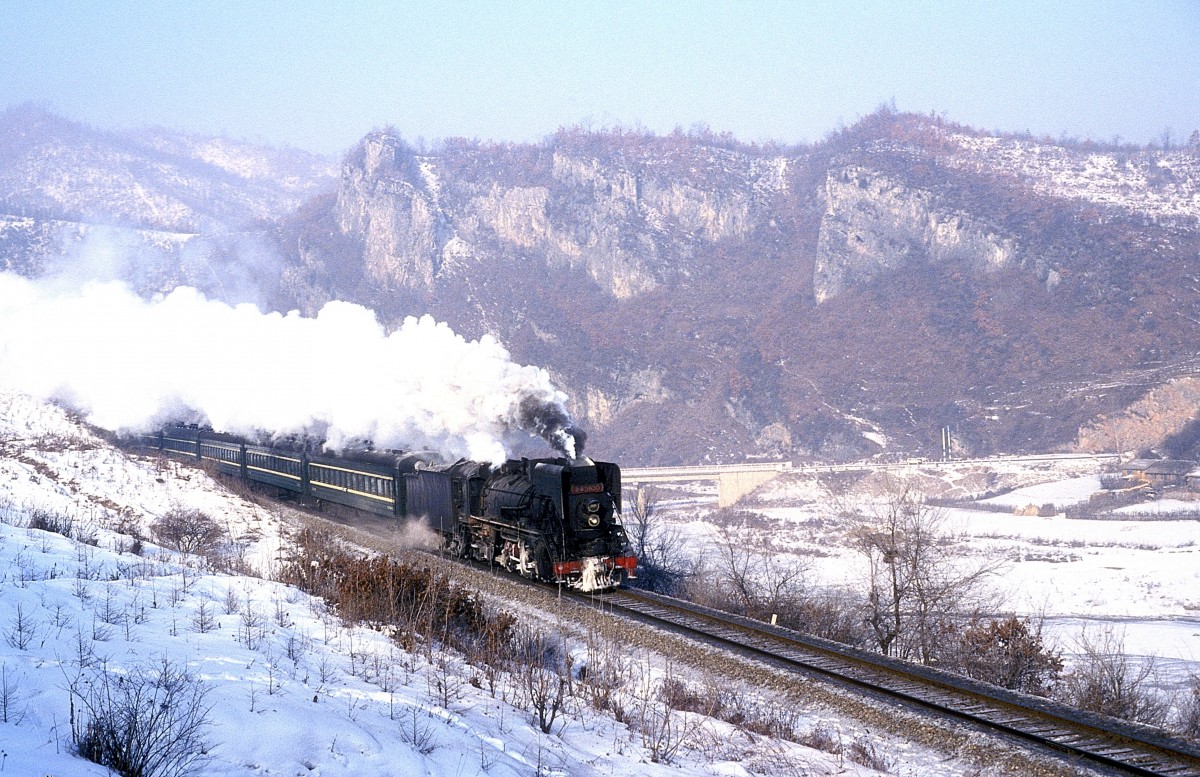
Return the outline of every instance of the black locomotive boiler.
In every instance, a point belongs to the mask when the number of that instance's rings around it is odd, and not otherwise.
[[[144,438],[146,445],[213,463],[220,472],[271,485],[300,496],[401,519],[420,520],[442,535],[444,548],[456,556],[494,563],[523,576],[588,591],[611,589],[635,573],[636,563],[620,520],[621,482],[619,465],[583,457],[510,460],[499,466],[464,460],[449,464],[439,463],[434,454],[363,452],[332,455],[316,452],[305,445],[258,445],[237,437],[189,427],[170,427]]]

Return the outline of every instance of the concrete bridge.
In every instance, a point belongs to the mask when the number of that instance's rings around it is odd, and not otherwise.
[[[622,468],[622,484],[635,484],[661,482],[714,481],[718,484],[718,505],[722,508],[731,506],[755,489],[773,479],[781,473],[790,471],[794,468],[791,462],[768,462],[760,463],[729,465],[637,468]]]

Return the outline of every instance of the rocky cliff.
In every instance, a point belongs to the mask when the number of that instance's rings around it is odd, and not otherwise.
[[[503,172],[468,178],[455,174],[478,163],[488,150],[462,145],[445,154],[419,155],[394,134],[376,132],[366,137],[345,163],[334,215],[341,233],[362,242],[364,271],[382,287],[433,290],[455,257],[513,253],[535,256],[547,268],[583,271],[607,296],[624,301],[692,272],[696,254],[723,240],[741,240],[762,221],[771,195],[786,188],[786,158],[764,159],[731,152],[703,159],[706,169],[666,167],[663,160],[646,155],[629,155],[603,161],[584,149],[552,147],[541,150],[535,167],[514,180]]]
[[[908,186],[904,182],[861,166],[850,166],[829,171],[823,192],[825,206],[819,230],[814,288],[817,303],[917,261],[929,261],[947,268],[983,273],[1003,269],[1019,259],[1015,240],[998,235],[990,226],[941,202],[930,191]]]
[[[1053,393],[1028,403],[1035,386],[1104,380],[1105,373],[1183,358],[1191,326],[1167,311],[1179,303],[1178,272],[1197,245],[1194,152],[1059,147],[1020,137],[995,138],[946,122],[884,112],[812,148],[758,148],[720,137],[564,131],[540,145],[518,146],[456,141],[426,152],[413,149],[394,133],[372,133],[348,156],[331,216],[343,245],[361,247],[360,277],[391,294],[370,301],[391,316],[432,310],[469,334],[496,333],[522,359],[546,365],[571,389],[579,417],[620,452],[647,461],[685,461],[758,455],[840,458],[892,451],[934,452],[942,425],[952,426],[963,451],[978,453],[1072,445],[1082,423],[1135,398],[1133,388],[1091,397]],[[357,287],[309,284],[308,299],[354,293]],[[310,253],[304,266],[319,275],[330,263]]]

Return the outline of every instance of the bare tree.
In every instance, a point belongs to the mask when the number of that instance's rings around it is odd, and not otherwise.
[[[764,620],[773,615],[798,610],[804,595],[804,567],[799,559],[789,563],[768,550],[756,547],[735,536],[729,527],[721,527],[721,540],[717,546],[717,559],[710,590],[720,601],[711,603],[745,614],[750,617]]]
[[[657,508],[656,491],[652,488],[639,484],[632,493],[627,492],[623,495],[625,508],[622,519],[633,552],[640,560],[645,554],[651,527]]]
[[[955,630],[955,622],[980,609],[987,592],[984,581],[1003,564],[993,561],[968,563],[953,552],[954,541],[945,530],[945,513],[927,503],[910,485],[901,481],[887,481],[882,500],[875,503],[865,522],[854,531],[854,546],[866,561],[865,578],[866,598],[864,618],[881,653],[904,659],[936,664],[946,634]]]
[[[24,651],[36,640],[40,629],[40,623],[25,612],[23,605],[18,603],[10,627],[4,632],[5,640],[11,647]]]
[[[655,489],[640,484],[629,499],[624,500],[627,506],[623,519],[632,550],[638,559],[637,577],[633,584],[641,588],[660,593],[676,593],[688,577],[696,572],[696,562],[685,558],[685,541],[679,532],[668,528],[664,525],[659,508],[659,495]]]
[[[17,705],[23,698],[19,683],[15,677],[10,671],[7,663],[0,664],[0,723],[20,725],[24,718],[26,712],[17,710]]]
[[[195,553],[204,554],[213,550],[225,535],[224,529],[212,518],[200,510],[176,507],[169,511],[150,526],[156,540],[161,544],[184,553]]]

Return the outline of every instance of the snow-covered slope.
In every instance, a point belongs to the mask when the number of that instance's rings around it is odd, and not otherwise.
[[[948,157],[952,164],[965,168],[999,170],[1025,182],[1038,192],[1049,196],[1076,199],[1159,218],[1200,219],[1200,157],[1193,150],[1120,152],[1079,150],[1055,144],[1017,138],[955,134],[953,139],[965,154]]]
[[[201,472],[172,461],[128,456],[77,424],[61,410],[12,393],[0,393],[0,751],[0,767],[6,774],[103,775],[106,770],[73,754],[72,730],[88,720],[82,700],[91,688],[166,668],[187,673],[203,692],[208,724],[198,730],[207,744],[198,773],[209,775],[380,775],[823,774],[876,774],[851,760],[868,753],[908,774],[961,775],[970,766],[820,709],[790,712],[826,751],[749,733],[726,723],[678,710],[653,737],[684,737],[679,749],[666,753],[648,731],[569,698],[549,734],[541,733],[513,678],[502,678],[495,692],[461,656],[437,650],[406,652],[378,631],[345,625],[318,599],[261,577],[218,572],[211,563],[133,540],[167,510],[197,508],[217,519],[235,539],[235,565],[271,570],[283,541],[283,513],[243,501]],[[673,671],[663,657],[637,651],[619,658],[638,682],[613,690],[652,711],[658,704],[662,678]],[[569,649],[582,667],[593,655],[582,641]],[[31,520],[58,524],[59,532],[28,528]],[[738,687],[725,678],[725,694]],[[110,689],[131,687],[128,679]]]
[[[166,130],[146,130],[136,133],[101,132],[27,105],[0,111],[0,211],[92,223],[186,232],[225,232],[255,220],[277,217],[299,205],[303,200],[332,183],[337,169],[332,160],[292,149],[278,150],[223,138],[196,137]]]

